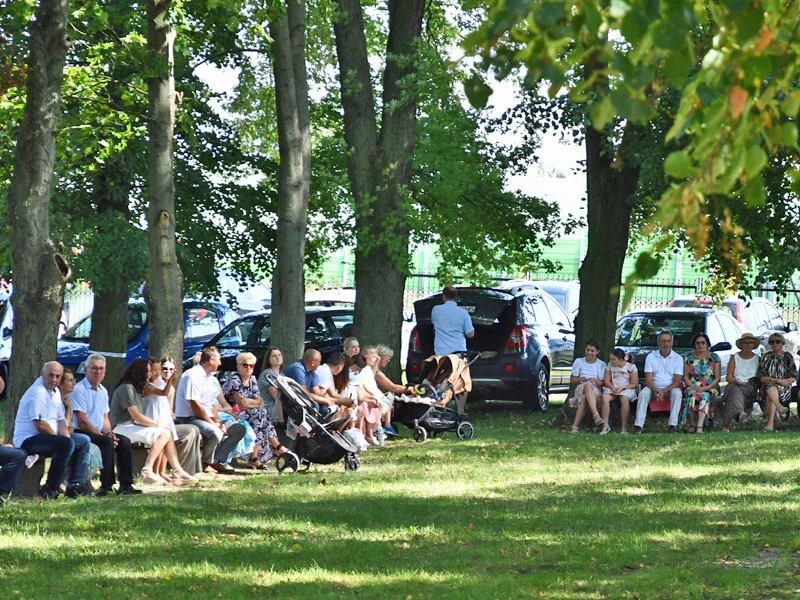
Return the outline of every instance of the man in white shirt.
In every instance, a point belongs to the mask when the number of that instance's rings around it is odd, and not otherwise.
[[[133,487],[131,442],[126,436],[113,434],[109,418],[109,395],[102,383],[106,373],[106,358],[101,354],[94,353],[88,357],[85,369],[85,378],[76,384],[73,391],[70,395],[73,411],[77,421],[76,432],[86,435],[100,450],[102,458],[102,467],[100,471],[101,486],[97,489],[96,494],[102,496],[115,493],[129,495],[142,493]],[[116,456],[120,484],[118,492],[114,490],[115,476],[114,465]]]
[[[670,433],[676,432],[677,425],[682,402],[682,395],[680,387],[684,371],[684,361],[682,357],[672,350],[673,340],[673,333],[667,330],[662,330],[658,337],[659,350],[651,352],[646,358],[645,367],[645,385],[639,393],[638,397],[634,433],[641,434],[643,429],[649,404],[651,399],[662,400],[666,398],[670,398],[670,414],[668,424]]]
[[[226,474],[234,473],[234,469],[227,465],[229,455],[244,436],[246,431],[243,425],[231,422],[223,425],[214,409],[214,399],[217,393],[217,384],[211,380],[221,365],[220,354],[216,347],[211,346],[202,350],[199,363],[185,372],[182,376],[177,389],[175,402],[176,424],[192,424],[197,426],[203,439],[202,453],[203,468],[210,466],[219,473]]]
[[[65,414],[64,407],[58,387],[63,373],[63,367],[55,361],[44,364],[42,376],[37,379],[21,398],[15,422],[14,445],[26,451],[29,455],[37,454],[41,457],[51,457],[51,463],[45,485],[39,490],[39,495],[46,499],[57,498],[60,492],[60,485],[69,463],[70,470],[66,493],[66,497],[76,497],[82,495],[95,495],[91,484],[85,481],[91,442],[87,436],[79,433],[70,433],[65,422]]]

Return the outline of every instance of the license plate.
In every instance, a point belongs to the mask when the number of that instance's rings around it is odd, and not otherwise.
[[[462,305],[462,308],[471,314],[475,314],[474,313],[476,309],[476,306],[472,305]]]

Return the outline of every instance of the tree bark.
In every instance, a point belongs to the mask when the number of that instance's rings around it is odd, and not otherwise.
[[[621,166],[614,165],[615,153],[610,151],[605,132],[599,132],[587,124],[586,143],[587,197],[587,215],[588,237],[587,252],[579,271],[581,285],[579,314],[576,321],[575,346],[575,357],[583,356],[586,343],[592,338],[600,343],[600,358],[606,360],[615,343],[616,314],[620,296],[622,269],[628,245],[633,196],[637,188],[640,170],[639,166],[622,162]],[[626,147],[637,133],[637,126],[629,124],[625,127],[619,153],[624,156]]]
[[[70,275],[70,269],[64,257],[57,253],[50,237],[49,217],[50,199],[56,152],[56,129],[60,112],[62,83],[66,54],[71,44],[68,32],[68,0],[41,0],[31,27],[29,61],[26,88],[26,105],[16,148],[14,169],[8,197],[8,205],[14,280],[14,299],[15,321],[7,407],[6,439],[12,439],[19,400],[25,391],[40,374],[44,362],[55,359],[57,336],[66,283]]]
[[[278,222],[276,238],[277,256],[273,279],[271,338],[273,344],[281,348],[289,363],[301,357],[303,351],[305,336],[305,315],[304,300],[305,292],[304,269],[307,212],[310,189],[311,148],[305,51],[306,8],[304,0],[288,0],[286,4],[286,14],[270,21],[270,31],[274,41],[272,46],[280,158],[278,192],[279,199]]]
[[[361,4],[358,0],[338,0],[340,17],[334,21],[338,57],[346,141],[350,149],[348,169],[355,206],[356,228],[355,274],[357,294],[353,331],[363,345],[385,343],[399,356],[404,285],[409,263],[409,228],[405,211],[406,191],[411,181],[411,168],[415,145],[417,96],[414,81],[414,42],[419,38],[426,2],[422,0],[390,0],[386,67],[383,76],[381,128],[378,134]],[[399,380],[399,360],[389,364],[386,375]]]
[[[175,36],[168,15],[172,0],[147,0],[147,45],[155,75],[148,79],[148,145],[150,177],[148,195],[148,227],[150,258],[150,269],[145,297],[148,305],[149,337],[149,354],[158,357],[172,355],[180,364],[183,356],[184,326],[183,313],[183,282],[176,252],[175,192],[173,169],[173,149],[175,109],[173,46]]]

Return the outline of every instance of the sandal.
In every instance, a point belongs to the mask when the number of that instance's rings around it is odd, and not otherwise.
[[[596,426],[600,426],[605,425],[605,422],[599,414],[595,414],[593,418],[594,418],[594,423]]]
[[[172,474],[175,481],[183,481],[194,482],[198,481],[197,478],[191,475],[182,468],[181,469],[173,470]]]
[[[147,484],[155,485],[158,484],[165,484],[166,480],[158,475],[152,471],[152,468],[148,467],[143,467],[141,473],[143,481]]]
[[[574,425],[573,425],[571,429],[571,434],[575,434],[579,433],[579,427]]]
[[[255,470],[263,470],[267,468],[257,457],[253,457],[249,459],[248,464],[249,467]]]
[[[703,434],[703,427],[696,427],[695,430],[695,434]]]
[[[273,452],[275,456],[279,456],[283,454],[288,453],[289,451],[285,446],[281,445],[277,446],[273,446]]]

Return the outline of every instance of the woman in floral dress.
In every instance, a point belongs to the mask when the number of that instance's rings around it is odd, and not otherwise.
[[[239,418],[244,418],[252,427],[256,435],[256,444],[258,448],[258,456],[250,459],[249,463],[251,467],[261,469],[274,455],[278,455],[288,451],[279,442],[275,428],[259,392],[257,380],[252,374],[256,363],[256,357],[247,351],[236,356],[237,373],[230,376],[223,386],[223,393],[227,402],[232,406],[238,406],[240,410]]]
[[[688,416],[689,422],[695,433],[703,433],[703,426],[706,420],[713,421],[717,402],[719,397],[719,384],[721,376],[721,362],[719,356],[715,353],[710,352],[710,340],[705,333],[698,333],[691,339],[691,346],[696,350],[685,357],[684,380],[685,389],[684,396],[684,418]]]

